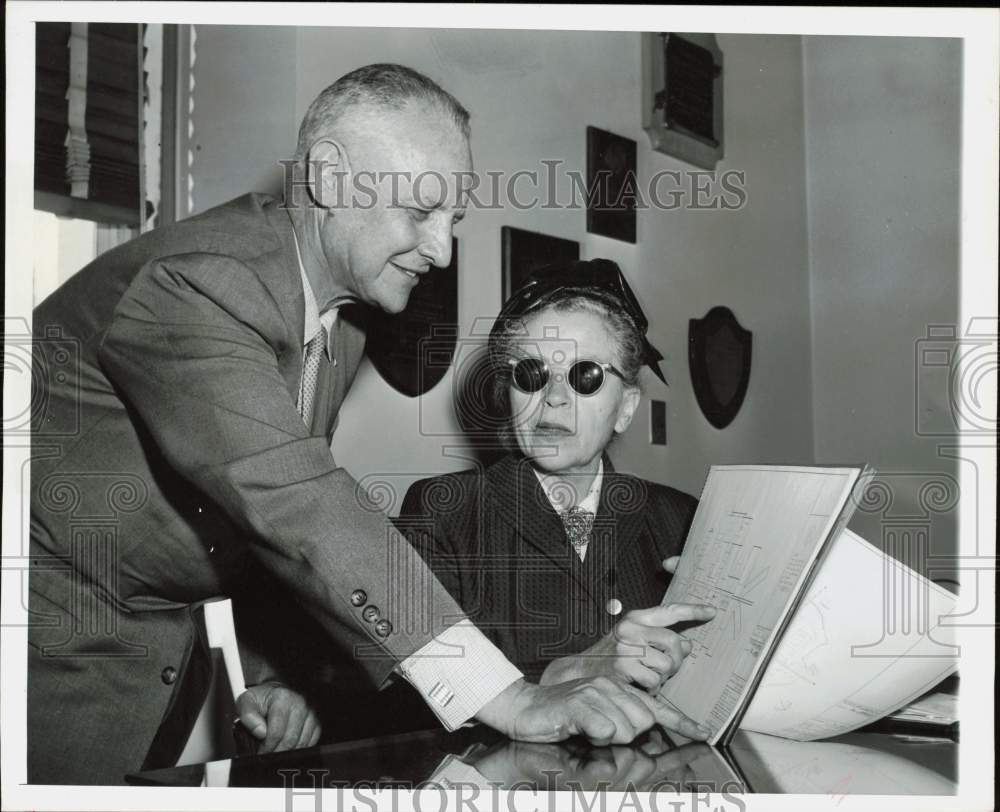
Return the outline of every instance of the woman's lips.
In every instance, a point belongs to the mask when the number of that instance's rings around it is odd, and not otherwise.
[[[547,423],[538,423],[532,432],[537,435],[548,436],[567,436],[573,433],[568,427],[557,424]]]

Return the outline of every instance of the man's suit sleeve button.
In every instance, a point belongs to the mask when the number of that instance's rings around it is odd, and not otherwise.
[[[366,622],[373,623],[379,620],[381,616],[379,608],[374,605],[370,605],[363,610],[362,617]]]
[[[392,626],[389,620],[383,619],[375,623],[375,633],[380,637],[384,638],[389,636],[392,631]]]
[[[351,594],[350,598],[351,604],[355,607],[359,607],[364,606],[367,601],[367,595],[365,591],[360,589],[356,589]]]
[[[177,680],[177,672],[175,668],[171,666],[167,666],[161,673],[161,680],[166,685],[171,685]]]

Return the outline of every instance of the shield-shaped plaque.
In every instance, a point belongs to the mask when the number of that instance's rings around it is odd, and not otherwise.
[[[411,293],[407,307],[402,313],[394,315],[375,310],[368,319],[366,353],[384,380],[401,393],[409,397],[416,397],[430,391],[444,376],[451,364],[457,341],[458,327],[457,309],[458,249],[457,240],[453,238],[451,263],[447,268],[430,270]]]
[[[729,425],[741,408],[749,384],[752,352],[752,333],[741,326],[729,308],[718,306],[711,309],[704,318],[689,320],[689,365],[694,391],[701,410],[711,424],[720,429]]]

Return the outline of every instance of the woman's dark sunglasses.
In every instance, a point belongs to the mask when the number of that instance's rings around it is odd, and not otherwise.
[[[582,358],[569,367],[566,378],[571,388],[581,396],[589,396],[597,394],[602,388],[606,379],[606,373],[611,373],[624,380],[624,375],[611,364]],[[546,363],[540,359],[533,358],[509,359],[512,370],[512,382],[516,389],[527,394],[533,394],[542,390],[547,384],[551,373]]]

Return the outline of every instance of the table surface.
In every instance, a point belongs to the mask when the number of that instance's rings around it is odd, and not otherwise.
[[[957,742],[935,735],[862,731],[819,742],[798,742],[740,730],[726,749],[695,743],[676,748],[660,730],[651,731],[627,746],[597,747],[578,739],[556,744],[536,744],[511,741],[480,725],[450,733],[437,729],[332,744],[281,753],[245,757],[127,775],[132,785],[314,788],[318,783],[325,787],[404,788],[468,785],[506,789],[579,790],[693,791],[822,794],[948,795],[957,793]]]

